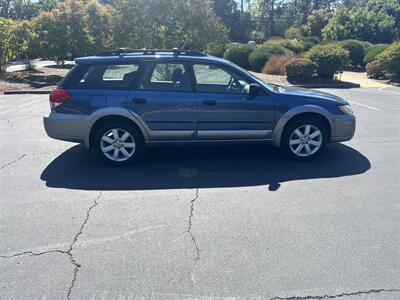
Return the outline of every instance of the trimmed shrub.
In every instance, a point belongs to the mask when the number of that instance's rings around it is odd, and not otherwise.
[[[249,69],[250,65],[249,64],[249,57],[253,52],[256,48],[255,46],[246,44],[230,44],[224,54],[224,58],[242,67],[242,68]]]
[[[285,75],[285,65],[290,61],[294,58],[293,57],[288,55],[282,55],[280,56],[274,56],[269,59],[265,65],[262,71],[264,74],[281,75]]]
[[[359,43],[364,47],[365,51],[370,47],[374,45],[370,42],[368,41],[361,41],[357,40],[358,44]]]
[[[382,52],[377,56],[377,59],[382,63],[384,67],[387,72],[393,75],[395,80],[400,80],[400,41],[398,41],[391,44]]]
[[[341,70],[348,65],[349,57],[349,51],[336,44],[327,44],[325,45],[317,45],[313,47],[306,53],[305,57],[315,63],[317,67],[317,73],[319,77],[327,79],[333,79],[335,73]]]
[[[278,38],[276,39],[271,39],[267,41],[264,45],[268,46],[272,46],[276,45],[281,46],[293,52],[294,53],[298,54],[304,51],[304,47],[302,42],[294,39],[293,40],[289,39],[286,39]]]
[[[224,54],[227,48],[227,46],[225,43],[215,42],[211,42],[207,44],[205,52],[210,55],[219,57],[223,57]]]
[[[303,44],[303,47],[304,51],[307,51],[315,45],[319,43],[319,38],[314,36],[309,36],[307,37],[302,37],[301,40]]]
[[[374,60],[366,65],[366,72],[368,77],[371,78],[377,79],[381,78],[385,76],[385,69],[383,65],[380,61],[376,60]]]
[[[302,35],[301,30],[301,29],[297,27],[291,26],[286,30],[284,35],[286,39],[296,39],[298,38]]]
[[[249,57],[249,64],[252,70],[259,72],[260,72],[269,59],[274,56],[279,55],[288,55],[292,54],[291,51],[279,45],[262,45],[264,46],[259,46],[253,51]]]
[[[354,40],[347,40],[343,41],[340,41],[339,44],[341,46],[345,49],[349,51],[351,65],[355,67],[363,65],[364,52],[365,50],[363,44],[358,41]]]
[[[386,49],[389,45],[387,44],[375,44],[377,45],[373,45],[367,48],[363,60],[364,64],[367,64],[375,60],[376,60],[377,56]]]
[[[297,58],[292,60],[285,65],[285,71],[288,81],[297,82],[306,82],[311,81],[315,72],[316,67],[314,63],[313,63],[309,60],[302,58]]]

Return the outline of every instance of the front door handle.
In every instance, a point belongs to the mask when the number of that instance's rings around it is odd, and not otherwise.
[[[133,98],[132,101],[134,104],[143,104],[147,103],[147,99],[143,98]]]
[[[209,106],[213,106],[217,104],[217,101],[215,100],[203,100],[203,104]]]

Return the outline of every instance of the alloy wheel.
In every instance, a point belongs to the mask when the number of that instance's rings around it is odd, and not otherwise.
[[[307,125],[303,125],[295,129],[292,133],[289,139],[289,145],[292,152],[296,155],[302,157],[307,157],[312,155],[316,153],[320,148],[323,142],[323,138],[321,130],[314,125],[308,124]]]
[[[107,131],[103,134],[101,138],[100,145],[102,151],[105,156],[112,161],[120,162],[125,161],[131,158],[135,152],[136,146],[135,140],[131,133],[124,129],[114,128]]]

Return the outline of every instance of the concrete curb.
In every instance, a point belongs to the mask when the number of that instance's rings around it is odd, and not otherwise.
[[[5,90],[4,93],[4,95],[8,95],[23,94],[49,94],[52,92],[49,90]]]

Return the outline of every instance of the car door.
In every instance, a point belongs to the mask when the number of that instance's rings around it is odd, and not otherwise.
[[[137,89],[131,91],[128,97],[127,106],[132,113],[137,115],[144,121],[148,128],[150,137],[156,141],[173,140],[189,140],[194,138],[197,129],[196,110],[196,97],[192,87],[186,64],[181,62],[158,61],[148,63],[146,70],[144,73]]]
[[[192,67],[195,82],[198,111],[198,129],[197,138],[208,140],[251,139],[270,139],[275,121],[275,109],[273,97],[266,92],[257,96],[251,96],[249,93],[249,85],[253,82],[249,79],[240,74],[232,68],[223,65],[211,63],[194,63]]]

